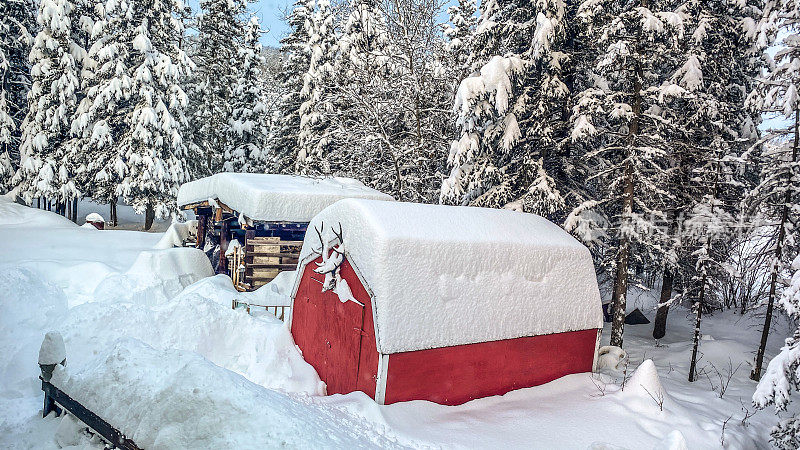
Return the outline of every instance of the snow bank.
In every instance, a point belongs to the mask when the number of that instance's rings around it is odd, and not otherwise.
[[[266,389],[212,363],[194,353],[176,350],[158,351],[134,339],[121,339],[102,352],[81,370],[73,374],[59,367],[54,374],[53,383],[94,412],[117,427],[140,447],[152,449],[193,448],[253,448],[257,446],[269,448],[340,448],[393,447],[397,445],[383,437],[369,425],[337,409],[318,406],[309,397],[293,396]]]
[[[62,216],[47,211],[31,208],[16,203],[4,196],[0,196],[0,225],[10,225],[30,227],[53,227],[72,228],[77,226],[74,223]]]
[[[162,250],[148,250],[140,252],[130,268],[123,273],[109,275],[100,282],[93,292],[93,298],[98,301],[113,302],[126,301],[147,304],[154,304],[166,301],[179,293],[186,287],[197,281],[215,274],[206,255],[201,250],[194,248],[170,248]]]
[[[253,382],[272,389],[315,395],[324,394],[324,387],[313,368],[302,359],[284,323],[270,315],[253,317],[242,311],[232,310],[229,294],[236,295],[229,278],[222,276],[203,279],[172,299],[159,304],[123,302],[88,302],[69,308],[63,292],[25,268],[0,269],[0,290],[7,293],[0,302],[0,391],[0,397],[17,395],[12,393],[29,391],[39,396],[37,352],[47,331],[55,330],[63,336],[68,362],[71,367],[82,367],[100,350],[120,337],[133,337],[159,349],[178,349],[196,352],[219,366],[238,373]],[[127,286],[119,285],[118,290],[122,293]]]
[[[296,176],[268,174],[221,173],[184,184],[180,188],[176,202],[181,206],[210,199],[218,199],[234,210],[243,214],[252,220],[306,222],[323,209],[341,199],[354,197],[381,200],[394,200],[391,196],[370,188],[355,179],[338,177],[328,178],[312,178]]]
[[[328,207],[313,219],[309,228],[324,226],[325,239],[333,240],[341,224],[347,259],[355,266],[373,293],[373,313],[376,325],[378,350],[382,353],[392,353],[577,330],[603,328],[601,304],[593,263],[588,249],[556,225],[539,216],[506,210],[347,199]],[[308,232],[301,253],[301,267],[316,257],[312,250],[321,248],[317,233]]]

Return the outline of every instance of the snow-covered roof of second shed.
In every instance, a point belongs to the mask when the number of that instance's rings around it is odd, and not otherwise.
[[[183,184],[178,193],[177,202],[179,207],[211,199],[219,200],[232,209],[254,220],[275,221],[307,222],[323,209],[341,199],[348,198],[363,198],[381,200],[394,200],[391,196],[366,186],[358,180],[341,177],[321,177],[315,178],[287,175],[239,173],[221,173]]]
[[[378,350],[385,354],[602,327],[601,302],[593,264],[588,249],[559,227],[539,216],[506,210],[347,199],[326,208],[311,221],[310,227],[322,228],[324,239],[334,240],[341,224],[345,253],[372,292]],[[318,233],[308,232],[301,253],[301,264],[314,258],[313,249],[320,249]]]

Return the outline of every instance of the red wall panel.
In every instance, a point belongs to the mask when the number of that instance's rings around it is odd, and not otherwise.
[[[329,291],[322,293],[322,283],[324,276],[313,271],[317,267],[315,262],[310,262],[304,267],[303,275],[294,300],[292,313],[291,332],[306,361],[314,367],[320,377],[327,385],[327,394],[344,393],[361,390],[374,398],[375,388],[374,375],[377,371],[377,356],[370,298],[358,279],[348,261],[345,260],[340,268],[342,276],[347,280],[355,298],[366,306],[362,306],[350,301],[342,303],[336,294]]]
[[[592,371],[597,335],[597,329],[586,330],[464,345],[393,354],[389,357],[385,404],[411,400],[427,400],[446,405],[456,405],[478,398],[495,395],[501,395],[511,390],[543,384],[568,374]]]

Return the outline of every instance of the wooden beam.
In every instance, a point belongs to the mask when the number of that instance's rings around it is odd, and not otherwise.
[[[198,222],[197,231],[196,248],[203,250],[205,246],[205,240],[207,228],[207,223],[208,219],[206,215],[201,215],[197,216]]]
[[[142,450],[134,442],[107,422],[49,382],[45,381],[40,377],[42,381],[42,389],[45,395],[45,409],[43,409],[43,418],[53,410],[60,414],[59,409],[56,403],[64,408],[114,447],[126,450]]]

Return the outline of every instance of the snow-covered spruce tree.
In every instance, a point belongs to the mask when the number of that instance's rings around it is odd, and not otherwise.
[[[470,56],[474,47],[474,40],[478,22],[476,0],[459,0],[457,5],[448,7],[449,23],[445,25],[444,34],[447,39],[446,50],[449,66],[459,81],[472,72],[472,62]]]
[[[455,98],[457,138],[452,144],[448,159],[451,172],[441,186],[441,202],[492,207],[506,207],[541,214],[552,218],[563,217],[565,208],[564,194],[557,185],[552,172],[553,166],[562,166],[558,147],[566,133],[567,125],[562,111],[569,95],[568,89],[562,78],[562,68],[569,58],[564,49],[565,35],[564,31],[565,3],[561,0],[542,1],[533,4],[516,0],[491,0],[481,5],[481,17],[470,58],[481,71],[462,80]]]
[[[708,312],[720,303],[713,297],[721,293],[720,282],[724,277],[732,275],[724,268],[727,260],[722,243],[731,234],[736,223],[735,216],[731,214],[731,206],[736,204],[734,194],[738,189],[733,177],[736,169],[734,165],[736,158],[729,154],[730,150],[720,135],[716,136],[707,148],[695,147],[700,164],[692,170],[691,188],[700,196],[695,202],[684,223],[687,232],[685,238],[690,249],[695,270],[688,282],[687,294],[691,300],[695,315],[692,353],[688,378],[691,383],[697,379],[696,366],[702,316],[704,311]],[[701,140],[719,130],[698,127],[693,132],[701,135]]]
[[[733,4],[724,0],[686,3],[679,11],[685,18],[686,39],[678,56],[683,62],[668,82],[673,85],[672,105],[667,111],[669,121],[684,124],[666,131],[673,145],[669,156],[668,175],[664,188],[671,194],[666,207],[668,239],[664,243],[664,260],[660,306],[655,318],[653,337],[659,339],[664,336],[673,283],[676,276],[684,278],[683,284],[697,300],[697,281],[701,279],[697,258],[691,255],[703,241],[685,239],[676,233],[683,228],[676,226],[686,211],[693,211],[699,204],[709,204],[710,178],[717,177],[706,173],[717,168],[725,175],[715,200],[725,207],[723,212],[718,207],[716,213],[727,214],[728,218],[740,217],[737,199],[743,196],[747,177],[740,173],[736,176],[738,183],[732,183],[731,169],[742,170],[742,164],[736,164],[737,159],[757,138],[756,123],[759,117],[745,106],[745,93],[750,91],[761,66],[758,55],[754,50],[756,34],[740,32],[760,13],[752,1]],[[713,261],[724,261],[732,239],[732,232],[714,236],[715,244],[709,251]],[[725,279],[733,278],[734,274],[712,271],[713,277],[702,284],[720,288]],[[709,295],[718,294],[715,288]],[[707,279],[709,271],[703,267]]]
[[[790,336],[785,340],[785,344],[780,351],[769,363],[753,395],[753,403],[761,409],[774,404],[776,414],[786,411],[791,399],[792,391],[800,391],[800,334],[800,327]],[[788,286],[778,300],[778,304],[796,323],[800,323],[800,256],[796,256],[790,267],[795,271]],[[771,430],[772,442],[777,448],[789,450],[800,448],[800,418],[794,416],[784,418]]]
[[[201,0],[200,5],[202,11],[197,18],[198,38],[197,47],[192,57],[197,69],[192,73],[191,107],[190,116],[193,129],[192,140],[205,155],[207,173],[218,173],[222,169],[225,152],[237,144],[227,142],[227,138],[233,136],[230,132],[233,97],[233,90],[239,77],[238,73],[240,49],[244,44],[247,6],[246,0]]]
[[[244,44],[239,49],[237,79],[231,91],[231,116],[229,121],[227,143],[223,170],[230,172],[252,172],[265,173],[271,156],[267,147],[269,110],[263,87],[263,74],[265,60],[259,40],[261,33],[259,20],[255,16],[250,19],[245,30]]]
[[[665,83],[678,63],[675,53],[683,36],[683,20],[666,2],[587,0],[580,5],[579,16],[585,25],[583,36],[589,47],[590,66],[587,78],[591,83],[577,95],[573,116],[572,140],[586,144],[585,158],[594,162],[596,171],[592,178],[604,187],[601,197],[602,212],[610,221],[611,261],[606,262],[614,271],[612,304],[613,312],[611,345],[622,346],[629,271],[637,261],[657,261],[661,256],[661,244],[664,240],[664,230],[659,226],[665,220],[664,207],[669,194],[662,189],[666,171],[666,158],[672,146],[665,132],[679,124],[670,124],[667,101],[673,93],[673,83]]]
[[[800,146],[800,62],[800,4],[792,0],[771,0],[766,2],[763,18],[759,26],[759,40],[763,46],[775,46],[779,48],[773,59],[765,54],[768,64],[766,75],[748,98],[748,103],[758,112],[783,116],[785,123],[767,131],[767,143],[762,155],[764,161],[760,183],[751,194],[749,200],[751,209],[760,209],[775,220],[777,226],[768,299],[764,327],[751,376],[752,380],[759,380],[776,297],[779,289],[779,276],[785,268],[787,250],[797,246],[797,212],[800,208],[799,200],[800,186],[797,178],[798,168],[798,150]]]
[[[283,91],[278,110],[278,121],[271,130],[270,139],[270,146],[275,154],[271,172],[294,172],[297,157],[298,137],[300,126],[300,107],[306,99],[301,95],[304,84],[304,75],[308,72],[311,57],[308,43],[310,38],[308,31],[311,23],[314,6],[314,0],[296,0],[286,20],[290,31],[280,42],[280,51],[283,57],[283,66],[278,78]]]
[[[297,160],[295,168],[296,172],[303,174],[313,173],[319,169],[319,161],[325,153],[325,148],[328,143],[328,120],[324,117],[328,109],[329,96],[327,90],[331,88],[330,82],[334,75],[334,57],[336,50],[335,15],[327,0],[318,0],[310,20],[306,24],[309,37],[308,46],[310,57],[308,69],[303,76],[303,85],[300,94],[304,100],[299,109],[300,118],[298,140]]]
[[[36,6],[32,0],[8,0],[0,4],[0,44],[0,194],[13,188],[11,181],[19,162],[20,128],[27,106],[26,98],[30,83],[30,69],[28,57],[33,39],[32,35],[35,30],[35,22]]]
[[[187,98],[181,87],[182,78],[186,76],[190,62],[178,45],[183,33],[182,23],[177,16],[179,4],[172,0],[136,0],[129,2],[108,2],[107,17],[98,27],[102,32],[102,38],[91,48],[91,55],[97,59],[87,96],[81,104],[81,114],[76,132],[88,137],[91,151],[96,155],[89,169],[98,185],[96,195],[110,202],[120,196],[139,213],[145,212],[145,229],[149,229],[155,217],[166,217],[173,209],[177,188],[195,174],[196,155],[190,154],[182,135],[187,126],[184,114]]]
[[[45,197],[57,203],[57,210],[61,211],[66,202],[81,195],[77,181],[77,174],[83,161],[76,160],[76,154],[68,145],[71,126],[81,95],[81,73],[86,53],[87,29],[91,27],[91,22],[85,15],[90,6],[78,0],[42,0],[37,20],[39,31],[34,40],[30,55],[32,84],[28,97],[29,108],[22,126],[21,165],[14,178],[15,182],[20,185],[20,194],[29,203],[39,197]]]

